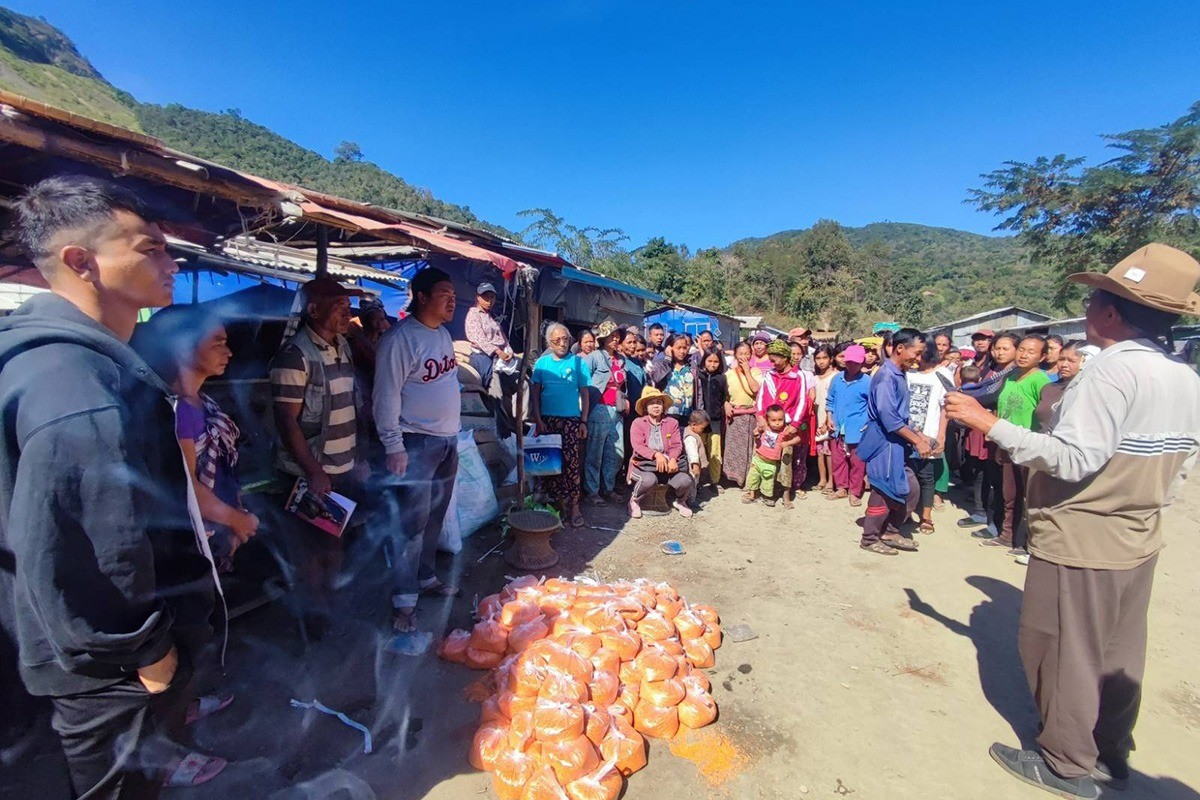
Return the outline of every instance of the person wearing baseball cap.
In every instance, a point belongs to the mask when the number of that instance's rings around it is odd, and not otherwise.
[[[973,351],[972,356],[976,365],[980,367],[981,373],[986,373],[991,368],[990,357],[990,349],[996,333],[990,329],[980,329],[972,333],[971,340]]]
[[[495,286],[490,282],[485,282],[476,287],[476,304],[467,311],[464,327],[466,339],[471,346],[470,363],[480,377],[482,386],[492,397],[501,398],[503,394],[499,379],[495,379],[496,365],[509,362],[515,357],[504,330],[491,313],[497,298]]]
[[[862,370],[866,357],[866,350],[862,345],[852,344],[843,351],[845,369],[837,374],[831,383],[827,400],[827,425],[830,436],[831,461],[835,492],[825,496],[830,500],[849,499],[849,505],[856,507],[861,506],[866,470],[865,463],[858,457],[856,451],[868,419],[868,401],[871,378]]]
[[[985,434],[1017,464],[1030,468],[1027,498],[1030,555],[1019,632],[1019,651],[1043,722],[1036,750],[1020,750],[997,743],[989,751],[995,761],[1019,779],[1067,797],[1098,798],[1101,784],[1119,788],[1128,780],[1132,733],[1139,709],[1147,639],[1146,620],[1154,571],[1162,541],[1162,513],[1200,451],[1200,378],[1160,343],[1182,313],[1200,314],[1200,296],[1195,293],[1200,264],[1186,252],[1158,243],[1142,247],[1106,273],[1076,273],[1068,279],[1093,288],[1085,303],[1087,341],[1100,348],[1063,396],[1049,433],[1035,432],[998,419],[964,394],[950,393],[945,404],[949,417]]]
[[[301,289],[305,302],[300,330],[281,347],[271,364],[270,377],[275,422],[280,440],[276,455],[276,467],[291,479],[304,478],[308,491],[317,496],[336,492],[359,502],[363,500],[362,483],[356,477],[358,441],[358,410],[355,403],[355,365],[346,335],[351,327],[350,296],[363,296],[363,291],[343,285],[330,275],[321,275],[307,282]],[[343,540],[308,525],[291,526],[283,539],[288,556],[301,579],[296,589],[307,634],[320,639],[331,623],[333,585],[342,560]]]
[[[810,374],[814,374],[815,368],[813,357],[813,351],[811,347],[811,330],[803,327],[795,327],[790,330],[788,334],[788,340],[789,344],[798,344],[802,349],[802,355],[797,366],[802,370]]]

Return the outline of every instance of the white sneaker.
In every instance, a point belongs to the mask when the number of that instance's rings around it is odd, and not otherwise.
[[[1016,556],[1014,560],[1019,564],[1024,566],[1028,566],[1030,562],[1030,555],[1026,553]]]
[[[969,519],[974,522],[978,524],[986,524],[988,521],[987,515],[983,513],[979,512],[969,514]]]
[[[679,512],[682,517],[688,518],[693,516],[693,511],[684,503],[680,501],[675,501],[672,506]]]

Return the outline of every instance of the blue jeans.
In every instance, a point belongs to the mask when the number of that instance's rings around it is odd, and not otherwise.
[[[608,493],[613,491],[617,471],[619,470],[624,457],[623,423],[614,406],[604,405],[596,405],[590,409],[587,427],[587,443],[585,469],[585,490],[587,494],[594,495],[603,492]]]
[[[409,461],[404,476],[397,479],[393,475],[386,492],[388,532],[392,539],[393,566],[392,585],[392,603],[395,608],[415,608],[420,590],[436,583],[435,567],[437,547],[441,530],[449,507],[458,465],[457,437],[407,433],[403,436]]]

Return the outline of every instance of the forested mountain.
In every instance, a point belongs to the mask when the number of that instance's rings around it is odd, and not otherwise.
[[[537,220],[521,234],[527,242],[557,250],[579,264],[678,299],[732,313],[761,314],[780,326],[798,321],[855,334],[869,329],[871,322],[890,318],[922,326],[1010,303],[1048,312],[1054,281],[1048,272],[1032,270],[1018,241],[914,224],[882,223],[848,229],[826,219],[806,231],[790,231],[695,253],[657,237],[632,250],[620,229],[575,228],[545,208],[526,212]],[[236,109],[214,114],[174,104],[162,106],[142,103],[108,83],[65,35],[46,22],[0,8],[0,88],[157,137],[172,147],[263,176],[378,205],[431,215],[504,232],[476,217],[468,207],[448,203],[365,160],[355,144],[343,141],[329,159],[243,117]]]

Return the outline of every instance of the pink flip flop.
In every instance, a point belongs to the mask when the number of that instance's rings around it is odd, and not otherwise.
[[[214,756],[208,756],[195,752],[190,752],[168,768],[168,774],[163,782],[163,786],[169,788],[196,786],[203,784],[211,780],[221,773],[228,763],[225,759]]]
[[[234,701],[234,695],[229,694],[200,696],[189,704],[186,714],[185,725],[191,725],[199,720],[216,713],[228,707]]]

